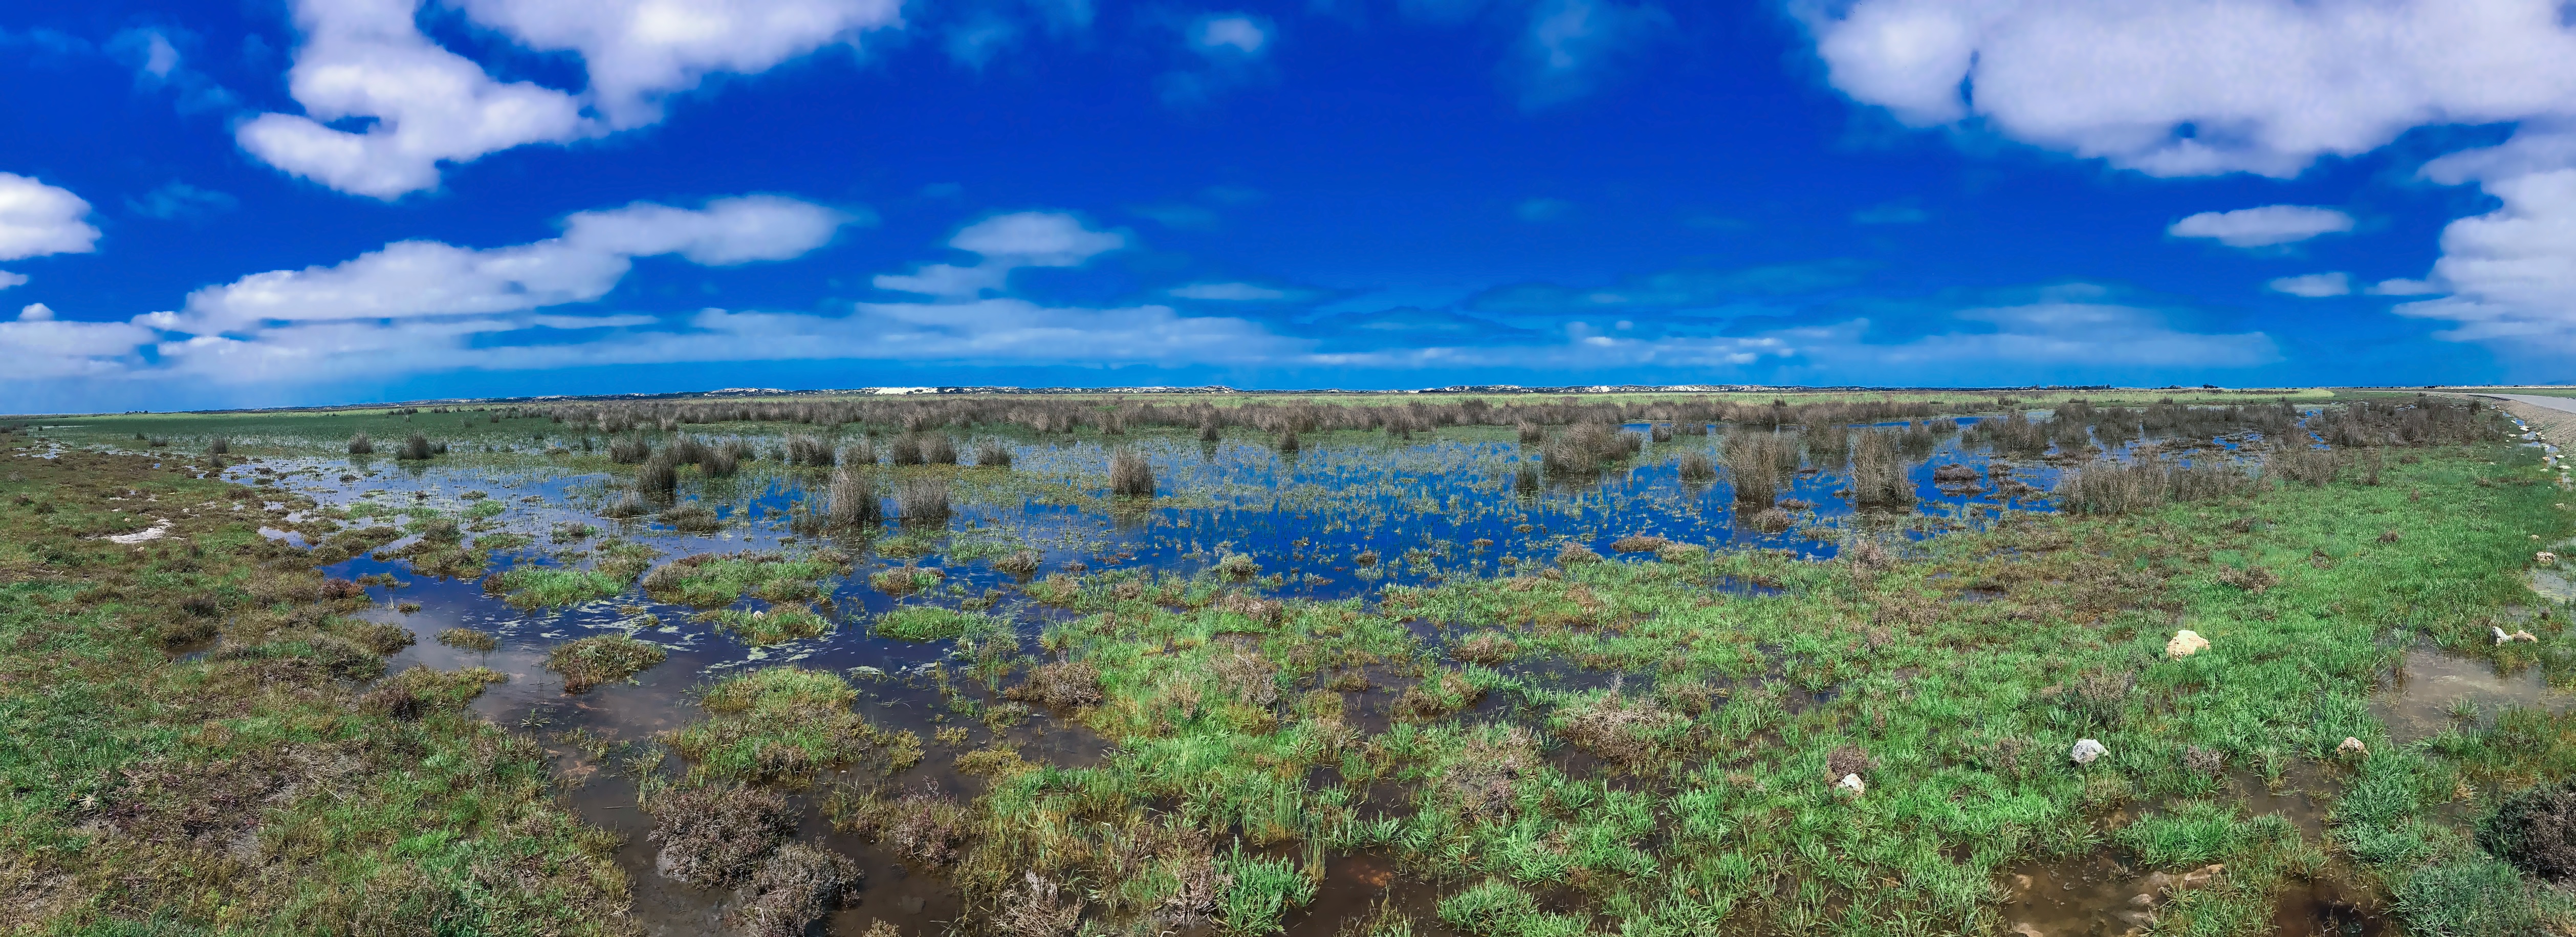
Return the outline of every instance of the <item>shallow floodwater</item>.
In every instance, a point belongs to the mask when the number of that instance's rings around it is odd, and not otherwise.
[[[2539,667],[2525,667],[2512,673],[2500,673],[2490,662],[2445,654],[2431,649],[2410,649],[2400,670],[2381,693],[2373,695],[2371,712],[2387,724],[2391,740],[2402,745],[2432,736],[2454,725],[2491,724],[2499,712],[2508,708],[2532,708],[2560,714],[2576,708],[2576,693],[2550,689]]]
[[[951,753],[997,741],[985,724],[948,717],[941,686],[984,697],[981,685],[959,679],[950,644],[894,641],[872,634],[868,618],[897,605],[983,603],[1015,624],[1024,644],[1060,614],[998,588],[1026,579],[992,569],[992,558],[1027,548],[1043,556],[1036,574],[1113,570],[1188,577],[1234,553],[1251,558],[1279,595],[1368,602],[1383,586],[1432,584],[1452,576],[1504,576],[1523,563],[1547,564],[1566,541],[1610,554],[1610,542],[1631,534],[1722,547],[1778,549],[1822,560],[1854,533],[1919,538],[1984,524],[2002,510],[2044,510],[2058,470],[2047,462],[2002,462],[1951,437],[1907,468],[1920,502],[1910,512],[1857,512],[1839,491],[1849,483],[1842,471],[1802,471],[1781,495],[1804,505],[1790,531],[1760,531],[1742,523],[1730,486],[1685,483],[1676,462],[1684,450],[1715,451],[1717,437],[1681,436],[1596,479],[1552,480],[1537,492],[1514,491],[1515,472],[1536,448],[1491,441],[1319,444],[1291,457],[1251,443],[1133,442],[1152,461],[1162,497],[1144,508],[1102,498],[1108,452],[1095,444],[1016,444],[1012,470],[904,469],[949,478],[954,517],[927,537],[890,524],[874,538],[831,541],[856,559],[858,573],[826,586],[838,628],[822,637],[754,649],[631,586],[624,595],[567,608],[521,611],[469,581],[422,575],[404,561],[357,557],[326,569],[338,578],[392,577],[396,586],[371,585],[369,619],[402,625],[420,638],[390,665],[488,666],[510,677],[475,701],[480,713],[545,738],[584,818],[628,837],[618,859],[634,880],[636,913],[650,933],[709,932],[731,895],[682,887],[655,872],[650,819],[635,807],[635,756],[673,771],[651,740],[696,718],[691,691],[733,667],[786,662],[848,674],[862,693],[861,713],[885,729],[966,729],[964,746],[932,745],[922,765],[889,779],[851,775],[905,789],[927,785],[969,799],[981,785],[948,769]],[[385,523],[428,508],[450,518],[485,514],[469,531],[532,536],[532,545],[492,552],[488,569],[567,562],[597,538],[554,543],[557,525],[588,524],[675,557],[812,545],[789,529],[790,510],[818,492],[827,475],[758,461],[734,479],[685,481],[678,497],[714,506],[726,525],[713,533],[682,533],[650,518],[613,522],[595,513],[614,494],[612,475],[385,460],[273,459],[230,468],[229,479],[277,484]],[[809,808],[832,776],[807,791],[803,833],[859,860],[867,876],[861,899],[831,921],[831,931],[854,933],[879,918],[918,933],[936,932],[962,912],[957,895],[935,876],[910,873],[884,849],[832,833]],[[1323,934],[1382,899],[1413,914],[1420,930],[1436,934],[1432,887],[1397,877],[1383,857],[1334,856],[1317,900],[1288,918],[1293,932]],[[663,645],[671,658],[628,682],[569,696],[544,664],[547,649],[566,640],[611,631]],[[1040,713],[1002,733],[1030,760],[1080,766],[1103,757],[1103,739]],[[943,582],[922,595],[892,596],[870,587],[866,573],[905,564],[939,571]],[[436,644],[439,631],[460,626],[497,634],[500,646],[483,654]],[[1977,472],[1974,484],[1936,486],[1933,469],[1956,462]],[[1596,685],[1616,676],[1542,667],[1566,686]],[[1388,692],[1352,713],[1360,725],[1384,724]],[[595,761],[583,744],[615,746]]]

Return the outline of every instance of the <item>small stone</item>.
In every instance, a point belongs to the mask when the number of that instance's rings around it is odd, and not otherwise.
[[[2210,642],[2192,630],[2185,629],[2177,631],[2166,647],[2169,657],[2176,658],[2188,657],[2210,647]]]
[[[2356,737],[2347,737],[2337,747],[2337,754],[2342,755],[2367,755],[2366,745]]]
[[[1855,773],[1845,774],[1835,786],[1838,790],[1846,791],[1856,797],[1865,793],[1866,783]]]
[[[2079,765],[2088,765],[2107,752],[2107,748],[2096,739],[2085,738],[2075,743],[2070,752],[2070,756],[2073,762]]]
[[[2045,933],[2034,925],[2026,922],[2014,924],[2011,933],[2021,937],[2046,937]]]
[[[2501,645],[2514,639],[2507,633],[2500,627],[2491,626],[2491,632],[2493,633],[2495,644]]]
[[[2538,551],[2535,555],[2535,561],[2541,565],[2552,565],[2558,562],[2558,557],[2554,552],[2546,551]]]
[[[2536,643],[2538,639],[2535,635],[2525,630],[2518,630],[2509,635],[2510,640]]]

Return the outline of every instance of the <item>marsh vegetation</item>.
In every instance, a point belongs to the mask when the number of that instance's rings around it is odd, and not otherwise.
[[[623,932],[674,926],[758,933],[1699,934],[2256,934],[2396,925],[2447,935],[2564,931],[2576,721],[2550,688],[2576,681],[2576,637],[2524,576],[2576,528],[2563,492],[2498,414],[2444,398],[2389,395],[2323,402],[1630,399],[1368,403],[1022,399],[628,403],[56,422],[15,437],[0,512],[11,784],[11,924],[27,929]],[[2522,697],[2423,696],[2450,665],[2532,682]],[[431,458],[377,457],[369,433]]]

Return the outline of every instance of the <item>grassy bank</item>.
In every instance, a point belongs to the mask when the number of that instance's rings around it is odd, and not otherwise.
[[[385,656],[411,640],[407,632],[342,617],[366,600],[345,583],[325,582],[308,554],[262,539],[259,527],[289,525],[254,492],[146,458],[67,451],[52,459],[18,448],[0,462],[0,786],[0,894],[0,930],[40,933],[628,933],[626,877],[608,859],[615,842],[580,824],[554,799],[545,758],[534,742],[463,712],[490,672],[408,672],[381,680]],[[104,539],[159,527],[163,536],[129,545]]]

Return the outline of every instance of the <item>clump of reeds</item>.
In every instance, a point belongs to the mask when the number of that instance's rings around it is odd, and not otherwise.
[[[890,447],[889,462],[897,466],[910,466],[923,464],[925,460],[922,442],[919,436],[908,434],[896,438]]]
[[[839,464],[846,465],[873,466],[880,461],[877,448],[871,440],[859,439],[841,450],[838,455]]]
[[[1894,506],[1912,503],[1915,499],[1915,490],[1905,471],[1905,466],[1893,433],[1871,431],[1862,433],[1853,449],[1852,491],[1855,504],[1875,506]]]
[[[929,524],[944,523],[951,514],[948,485],[944,479],[934,477],[913,479],[905,482],[897,491],[896,499],[902,522],[908,524]]]
[[[645,461],[652,454],[652,447],[643,437],[635,435],[630,435],[613,439],[608,448],[608,454],[611,462],[615,464],[636,464]]]
[[[1831,469],[1840,467],[1848,456],[1851,440],[1850,428],[1844,424],[1835,422],[1809,428],[1803,435],[1804,446],[1810,459],[1822,468]]]
[[[1157,483],[1150,463],[1140,455],[1128,450],[1120,450],[1112,454],[1110,465],[1110,485],[1113,496],[1150,499],[1156,495]]]
[[[882,522],[883,517],[880,493],[872,476],[844,467],[835,473],[828,489],[828,521],[831,526],[846,529]],[[944,491],[942,501],[944,517]]]
[[[2168,475],[2172,499],[2178,501],[2193,501],[2214,500],[2233,496],[2244,492],[2253,486],[2255,478],[2239,468],[2223,462],[2203,461],[2173,469]]]
[[[999,440],[987,438],[977,446],[974,457],[976,466],[982,468],[1011,468],[1013,457],[1012,450]]]
[[[676,463],[663,454],[658,453],[638,467],[635,478],[636,489],[646,497],[661,500],[669,499],[676,491],[677,485]]]
[[[2334,451],[2299,446],[2274,455],[2270,460],[2275,470],[2286,479],[2316,487],[2323,487],[2336,479],[2342,467],[2342,462]]]
[[[1673,425],[1668,423],[1654,423],[1650,429],[1650,435],[1652,442],[1663,443],[1669,442],[1673,439],[1675,432]]]
[[[1279,452],[1289,454],[1299,453],[1301,444],[1294,428],[1282,431],[1277,447]]]
[[[1604,464],[1628,458],[1642,450],[1643,437],[1633,433],[1621,432],[1606,424],[1588,423],[1573,426],[1543,444],[1541,454],[1547,473],[1558,475],[1588,475],[1598,472]]]
[[[347,448],[350,455],[366,455],[374,453],[374,446],[368,434],[362,431],[354,435],[349,442]]]
[[[624,519],[636,517],[649,513],[649,509],[638,492],[630,489],[622,492],[619,498],[605,507],[601,512],[602,516],[617,519]]]
[[[229,440],[225,437],[218,436],[209,441],[206,451],[207,455],[221,455],[229,453]]]
[[[1705,451],[1696,450],[1683,453],[1678,462],[1679,475],[1683,481],[1696,484],[1703,484],[1713,481],[1718,473],[1713,461]]]
[[[1524,495],[1533,495],[1540,491],[1543,485],[1542,471],[1539,463],[1525,460],[1519,463],[1515,474],[1514,487],[1515,491]]]
[[[2096,461],[2069,472],[2061,478],[2056,488],[2062,509],[2071,513],[2100,514],[2122,514],[2152,509],[2166,503],[2171,491],[2171,481],[2167,467],[2150,460],[2141,459],[2133,462]]]
[[[423,434],[415,432],[407,437],[398,455],[399,459],[416,461],[429,459],[433,455],[431,443]]]
[[[1719,456],[1733,483],[1735,500],[1740,503],[1768,505],[1775,501],[1788,473],[1798,467],[1797,454],[1787,438],[1772,433],[1737,434],[1727,438]]]
[[[1543,442],[1546,438],[1544,430],[1539,424],[1530,422],[1517,423],[1516,429],[1518,441],[1523,444]]]
[[[956,465],[959,461],[958,452],[951,437],[942,433],[934,433],[925,435],[921,446],[924,463],[938,465]]]
[[[786,439],[783,460],[789,464],[816,467],[829,467],[835,464],[837,455],[831,444],[819,438],[806,435],[793,435]]]
[[[693,437],[682,436],[672,441],[666,450],[669,459],[676,464],[701,464],[713,451],[704,442]]]
[[[1221,433],[1218,424],[1212,421],[1201,424],[1199,436],[1200,441],[1204,443],[1212,443],[1220,441]]]
[[[739,466],[736,453],[729,447],[721,447],[710,450],[699,463],[702,470],[708,477],[729,477],[737,473]]]

